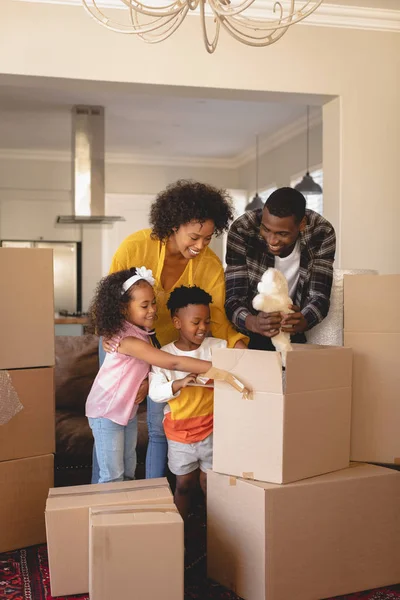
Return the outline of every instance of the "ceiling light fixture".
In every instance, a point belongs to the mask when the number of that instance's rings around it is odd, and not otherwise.
[[[264,204],[263,200],[261,198],[258,193],[258,184],[259,162],[259,139],[257,133],[256,138],[256,193],[252,200],[245,206],[245,211],[254,210],[258,209],[263,208]]]
[[[309,172],[309,106],[307,106],[307,161],[306,166],[307,170],[301,181],[294,188],[305,195],[313,195],[322,194],[322,188],[312,177]]]
[[[164,5],[159,5],[153,0],[149,0],[145,3],[138,0],[115,0],[127,9],[127,21],[122,23],[105,14],[103,6],[106,3],[102,0],[82,0],[84,6],[95,20],[109,29],[119,33],[136,34],[148,43],[159,43],[171,36],[178,28],[185,18],[189,11],[199,11],[205,47],[209,53],[213,53],[217,47],[221,26],[236,40],[247,45],[259,47],[270,45],[279,40],[291,26],[305,19],[321,5],[322,0],[283,0],[277,1],[267,0],[271,11],[271,19],[260,15],[260,7],[265,14],[265,0],[262,4],[259,0],[172,0]],[[215,25],[214,39],[210,39],[207,29],[206,17],[213,17]]]

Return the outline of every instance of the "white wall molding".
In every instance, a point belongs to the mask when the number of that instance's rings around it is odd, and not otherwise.
[[[327,4],[323,3],[318,9],[303,21],[298,24],[301,25],[334,27],[396,32],[400,32],[400,10],[395,10],[366,7],[338,5]],[[272,14],[272,9],[274,2],[271,0],[256,0],[253,6],[245,13],[252,17],[271,18]],[[82,7],[82,0],[13,0],[19,2],[40,3],[66,5]],[[98,0],[98,6],[105,8],[127,8],[121,0]],[[189,11],[189,14],[196,14],[195,12]]]
[[[250,162],[255,160],[255,150],[253,146],[238,155],[230,158],[196,157],[172,156],[159,156],[119,153],[106,153],[106,163],[111,164],[125,164],[147,166],[185,167],[235,170]],[[0,160],[29,160],[51,162],[70,162],[72,158],[72,152],[63,151],[32,149],[14,149],[0,148]],[[260,156],[269,152],[295,137],[305,132],[307,126],[305,116],[286,126],[267,138],[260,140],[259,152]],[[321,115],[310,115],[310,129],[320,125],[322,121]]]
[[[168,166],[172,167],[179,166],[199,168],[228,169],[234,169],[235,167],[233,159],[225,158],[201,157],[173,156],[158,156],[123,153],[106,153],[105,159],[108,164],[127,164],[145,166]],[[16,149],[0,148],[0,160],[30,160],[50,162],[70,162],[72,159],[72,153],[67,151],[35,149]]]
[[[265,139],[261,138],[259,144],[259,154],[260,158],[265,154],[275,149],[299,135],[305,132],[307,128],[307,124],[306,117],[302,117],[282,128],[275,133]],[[239,168],[250,162],[254,162],[256,158],[255,146],[253,146],[232,159],[232,168]],[[316,115],[311,114],[309,121],[310,130],[318,126],[322,123],[322,117],[320,114]]]

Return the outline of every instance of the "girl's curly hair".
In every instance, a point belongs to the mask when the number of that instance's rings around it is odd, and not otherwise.
[[[150,209],[150,222],[152,226],[152,237],[164,241],[179,227],[192,221],[204,222],[211,219],[215,225],[215,234],[218,236],[228,229],[230,223],[234,217],[231,197],[226,190],[218,189],[210,185],[190,180],[180,180],[170,185],[157,196]]]
[[[122,285],[127,279],[136,274],[136,268],[127,269],[109,275],[101,279],[96,289],[95,295],[89,309],[89,315],[92,327],[97,335],[110,338],[122,330],[125,319],[125,309],[131,299],[130,290],[134,287],[143,282],[140,280],[132,286],[126,292],[122,293]]]

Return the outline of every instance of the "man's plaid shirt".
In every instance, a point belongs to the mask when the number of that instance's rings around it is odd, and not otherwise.
[[[226,300],[225,307],[228,318],[240,330],[246,332],[245,322],[247,315],[257,313],[252,307],[252,300],[257,293],[257,285],[265,271],[275,265],[274,256],[268,252],[268,247],[260,232],[262,209],[246,212],[233,223],[228,234],[226,259],[227,265],[225,274],[226,280]],[[301,250],[299,276],[294,304],[299,306],[308,323],[309,329],[321,322],[329,311],[336,243],[335,231],[331,224],[316,212],[306,209],[306,227],[300,234],[300,246]]]

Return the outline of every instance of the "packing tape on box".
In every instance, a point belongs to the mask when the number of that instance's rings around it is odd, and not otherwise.
[[[164,507],[154,507],[150,506],[146,507],[133,507],[127,508],[126,506],[118,507],[97,507],[89,509],[92,516],[106,514],[106,515],[117,514],[147,513],[151,512],[160,513],[170,513],[179,514],[178,509],[174,506],[170,508]]]
[[[151,490],[163,488],[168,487],[167,483],[163,484],[159,484],[150,486],[144,486],[126,487],[118,489],[97,489],[93,491],[86,491],[74,493],[75,492],[65,492],[61,491],[61,488],[53,488],[50,496],[49,494],[49,499],[53,498],[68,497],[79,497],[84,496],[99,495],[119,493],[136,491]],[[100,484],[99,487],[103,487]]]
[[[245,479],[254,480],[254,472],[243,472],[242,474],[242,478]]]
[[[15,389],[9,372],[5,370],[0,370],[0,425],[5,425],[17,414],[24,408]]]
[[[326,345],[343,346],[344,341],[344,275],[361,275],[372,274],[377,275],[377,271],[373,270],[363,269],[346,270],[334,269],[333,278],[330,307],[328,315],[322,322],[306,333],[307,341],[313,344]]]
[[[206,373],[199,377],[199,381],[206,379],[204,378],[221,381],[224,381],[230,385],[242,394],[244,399],[248,398],[250,394],[250,390],[236,377],[229,372],[215,367],[211,367]]]
[[[229,485],[232,486],[236,486],[236,484],[237,478],[233,476],[230,476],[229,479]]]

